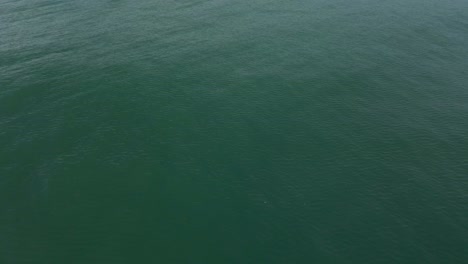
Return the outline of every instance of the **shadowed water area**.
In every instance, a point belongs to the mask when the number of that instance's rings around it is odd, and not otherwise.
[[[186,264],[419,263],[468,263],[468,2],[464,0],[291,0],[167,0],[0,0],[0,264],[115,264],[138,263]]]

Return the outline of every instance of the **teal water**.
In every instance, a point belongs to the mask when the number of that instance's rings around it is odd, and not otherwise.
[[[137,1],[119,0],[0,0],[0,264],[109,264],[132,263],[196,264],[261,263],[468,263],[468,2],[464,0],[333,0],[289,1],[267,0],[242,1],[210,0]]]

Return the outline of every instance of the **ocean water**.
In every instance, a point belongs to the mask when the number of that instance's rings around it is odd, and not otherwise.
[[[468,263],[468,1],[462,0],[291,0],[229,0],[0,0],[0,264],[119,264],[128,263],[199,264],[406,263]]]

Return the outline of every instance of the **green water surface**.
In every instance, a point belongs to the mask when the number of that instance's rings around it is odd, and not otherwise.
[[[294,0],[290,1],[268,0],[0,0],[0,264],[255,264],[364,263],[453,264],[468,263],[468,2],[464,0]]]

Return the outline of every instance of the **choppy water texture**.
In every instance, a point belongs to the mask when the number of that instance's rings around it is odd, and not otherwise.
[[[199,264],[298,263],[468,263],[468,2],[464,0],[296,0],[290,1],[268,0],[140,0],[0,0],[0,264],[109,264],[130,263]]]

